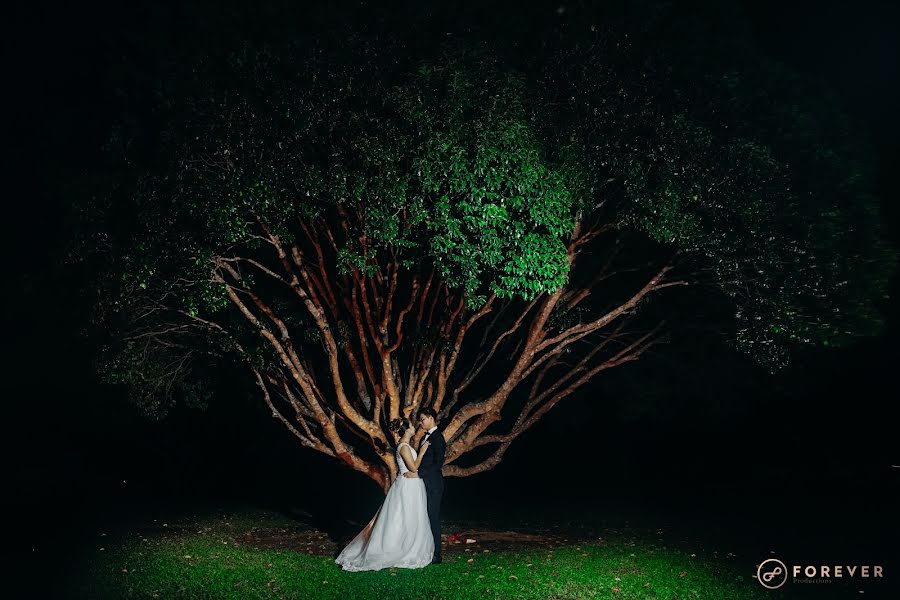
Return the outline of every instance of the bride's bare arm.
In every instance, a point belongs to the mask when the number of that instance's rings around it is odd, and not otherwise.
[[[406,466],[409,471],[415,473],[418,467],[418,462],[413,460],[411,451],[409,445],[403,445],[400,450],[400,454]]]
[[[418,477],[417,471],[424,455],[428,448],[430,443],[426,442],[422,447],[422,450],[415,461],[412,460],[412,455],[408,446],[401,447],[400,453],[409,471],[403,475],[409,478]]]

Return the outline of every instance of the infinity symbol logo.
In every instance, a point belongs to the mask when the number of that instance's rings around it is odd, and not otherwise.
[[[787,569],[783,562],[777,559],[768,559],[760,564],[757,571],[757,578],[761,585],[769,589],[775,589],[784,585],[787,579]]]

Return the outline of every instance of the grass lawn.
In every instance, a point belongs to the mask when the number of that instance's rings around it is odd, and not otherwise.
[[[360,573],[344,572],[333,562],[333,544],[322,533],[310,532],[301,541],[296,539],[297,523],[272,512],[248,511],[179,519],[171,523],[156,522],[121,532],[99,532],[82,557],[74,590],[79,597],[104,598],[259,598],[409,599],[515,598],[720,599],[727,600],[787,597],[760,587],[753,577],[752,566],[731,556],[704,555],[681,548],[650,530],[643,535],[604,530],[559,544],[510,544],[491,550],[488,543],[457,544],[444,551],[444,563],[416,570],[396,569]],[[254,543],[262,532],[282,532],[282,538],[294,536],[294,547]]]

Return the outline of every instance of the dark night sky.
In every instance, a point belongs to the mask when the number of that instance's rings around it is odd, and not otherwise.
[[[17,503],[38,507],[79,506],[122,498],[169,496],[179,491],[200,496],[256,495],[261,498],[302,497],[311,476],[366,486],[351,474],[333,472],[326,461],[307,455],[266,414],[257,398],[215,406],[206,416],[180,410],[166,423],[145,423],[103,394],[89,373],[89,363],[74,334],[84,308],[70,300],[66,273],[51,268],[65,229],[60,210],[67,198],[51,186],[55,172],[91,164],[102,136],[111,92],[104,87],[115,55],[129,52],[127,40],[155,22],[171,27],[171,43],[191,43],[191,31],[212,29],[208,24],[179,22],[179,10],[152,9],[148,2],[61,6],[36,1],[13,15],[13,37],[6,37],[8,118],[7,148],[5,264],[8,270],[4,309],[7,319],[6,430],[14,485],[5,492]],[[692,499],[715,487],[745,491],[774,473],[777,483],[758,492],[787,495],[807,489],[835,495],[897,495],[900,455],[888,439],[898,412],[886,402],[896,392],[891,357],[897,340],[898,306],[894,300],[885,308],[891,322],[887,334],[851,350],[802,358],[781,395],[745,360],[716,348],[676,347],[680,359],[647,361],[616,374],[563,403],[515,447],[498,470],[450,489],[448,503],[490,492],[527,490],[541,470],[554,469],[566,494],[586,501],[614,490],[635,497],[662,487]],[[870,125],[880,161],[879,191],[892,240],[900,241],[900,219],[894,199],[897,193],[900,75],[895,30],[900,8],[891,2],[784,2],[755,0],[745,5],[763,51],[835,86],[850,111]],[[635,398],[636,380],[657,378],[656,396]],[[597,443],[602,457],[592,466],[584,466]],[[368,510],[366,501],[347,501],[348,510]],[[369,490],[362,495],[371,501],[378,490]],[[324,495],[318,502],[344,501]]]

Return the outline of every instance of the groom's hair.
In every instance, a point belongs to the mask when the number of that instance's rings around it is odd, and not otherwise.
[[[435,410],[431,407],[426,407],[419,412],[420,416],[429,416],[437,421],[437,415]]]

